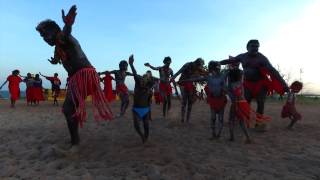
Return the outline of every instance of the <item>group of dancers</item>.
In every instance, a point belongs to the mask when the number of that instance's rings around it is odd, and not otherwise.
[[[302,88],[302,83],[297,81],[289,87],[265,56],[258,51],[260,45],[258,40],[250,40],[247,44],[247,52],[221,61],[209,61],[208,69],[204,69],[204,60],[200,58],[186,63],[175,74],[170,67],[173,60],[169,57],[165,57],[162,66],[156,67],[145,62],[146,67],[159,72],[159,78],[154,77],[149,69],[142,75],[138,74],[134,66],[134,55],[129,56],[128,61],[124,60],[119,63],[119,70],[104,71],[98,73],[91,64],[82,50],[78,42],[71,34],[76,15],[76,5],[73,5],[66,16],[62,9],[62,16],[64,24],[63,30],[53,20],[46,20],[39,23],[36,29],[48,44],[55,47],[54,54],[48,61],[52,64],[62,64],[68,74],[68,89],[62,109],[66,119],[71,138],[71,148],[77,148],[80,141],[78,127],[82,127],[86,119],[85,98],[91,94],[95,119],[112,120],[114,116],[108,104],[115,99],[111,84],[114,79],[116,83],[116,90],[121,102],[119,117],[124,115],[129,105],[129,95],[125,80],[127,76],[133,76],[135,82],[132,111],[134,126],[143,143],[147,141],[149,134],[149,121],[151,117],[151,103],[152,95],[155,95],[156,102],[162,103],[162,114],[165,119],[171,107],[172,86],[177,94],[180,87],[181,99],[181,123],[190,122],[190,117],[197,92],[196,83],[207,84],[204,88],[211,114],[210,119],[212,131],[212,139],[220,138],[223,129],[225,108],[228,96],[231,101],[231,105],[229,113],[230,140],[234,141],[234,126],[238,121],[246,137],[246,142],[252,142],[246,128],[254,126],[258,129],[264,130],[266,126],[266,121],[271,121],[270,117],[264,115],[264,106],[267,95],[276,92],[280,94],[288,93],[288,100],[282,111],[282,117],[289,117],[291,121],[288,128],[292,127],[301,117],[295,108],[295,96]],[[11,102],[16,99],[17,95],[11,82],[19,83],[23,80],[19,76],[19,71],[14,71],[12,75],[8,77]],[[251,110],[250,103],[254,98],[257,103],[257,111]],[[104,81],[105,86],[104,93],[100,86],[100,79]],[[221,65],[227,65],[228,71],[221,72]],[[131,72],[126,71],[129,64]],[[56,81],[51,78],[43,76],[52,81]],[[143,123],[143,131],[139,128]],[[241,63],[243,70],[238,68]],[[158,90],[153,94],[153,88]],[[180,75],[179,81],[175,79]],[[101,79],[100,75],[105,75]]]
[[[39,105],[39,102],[45,100],[43,91],[42,80],[40,77],[41,75],[51,82],[52,88],[51,87],[52,92],[52,96],[54,99],[54,105],[58,105],[57,97],[59,96],[60,90],[61,81],[60,80],[57,73],[54,73],[54,76],[51,77],[42,75],[41,73],[37,74],[36,73],[34,77],[31,73],[27,73],[27,76],[23,77],[25,76],[20,75],[20,71],[16,69],[12,71],[11,75],[8,76],[6,80],[0,87],[0,90],[7,83],[9,83],[8,86],[9,91],[10,95],[11,107],[14,108],[15,106],[16,101],[20,98],[20,83],[23,82],[26,84],[26,97],[27,105]]]

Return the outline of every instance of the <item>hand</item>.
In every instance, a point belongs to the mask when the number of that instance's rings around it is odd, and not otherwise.
[[[52,64],[57,64],[59,61],[56,59],[52,57],[49,59],[47,60]]]
[[[148,63],[143,64],[147,67],[150,67],[150,64]]]
[[[129,60],[129,64],[133,64],[134,62],[134,56],[132,55],[130,55]]]
[[[67,15],[65,16],[64,10],[62,8],[62,18],[64,23],[69,26],[72,26],[75,20],[76,14],[77,16],[76,9],[77,11],[76,5],[73,5],[70,9]]]

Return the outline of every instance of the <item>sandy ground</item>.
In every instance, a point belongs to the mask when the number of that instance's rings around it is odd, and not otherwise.
[[[223,136],[220,140],[209,140],[210,135],[208,106],[203,102],[195,104],[190,126],[179,123],[180,106],[179,101],[175,100],[168,119],[163,119],[160,115],[161,107],[153,104],[153,109],[150,136],[149,142],[143,145],[140,139],[134,130],[130,110],[126,112],[126,116],[109,122],[95,123],[91,113],[83,129],[80,130],[81,143],[79,152],[77,156],[68,156],[57,152],[55,148],[67,149],[69,145],[69,135],[64,117],[61,112],[61,107],[55,107],[49,102],[45,102],[37,107],[27,107],[24,102],[20,101],[15,109],[10,109],[8,101],[0,100],[0,179],[112,179],[129,180],[133,179],[146,180],[169,180],[235,179],[261,180],[280,179],[296,180],[320,179],[320,110],[319,105],[305,104],[296,106],[303,116],[303,120],[296,125],[293,131],[289,131],[284,128],[290,121],[279,118],[282,103],[270,102],[266,103],[266,114],[272,116],[273,120],[269,125],[269,130],[263,134],[250,130],[254,143],[249,145],[244,143],[244,138],[240,128],[236,129],[236,142],[228,142],[228,129],[226,120]],[[113,112],[118,113],[119,103],[115,101],[112,105]],[[229,118],[226,113],[225,119]]]

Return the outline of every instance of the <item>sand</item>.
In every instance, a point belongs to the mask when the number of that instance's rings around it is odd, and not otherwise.
[[[210,135],[208,106],[204,102],[196,103],[189,125],[179,123],[180,106],[179,101],[175,100],[168,119],[164,119],[160,116],[161,108],[157,105],[153,105],[150,139],[146,144],[142,145],[141,140],[134,130],[130,110],[122,117],[109,122],[95,123],[90,113],[88,120],[80,131],[81,142],[79,152],[74,155],[61,154],[57,149],[67,150],[69,146],[69,137],[65,120],[60,107],[55,107],[49,102],[43,102],[39,107],[27,107],[24,102],[20,101],[15,109],[10,109],[8,101],[0,100],[0,179],[83,179],[88,180],[92,179],[147,180],[176,180],[237,179],[258,180],[282,179],[295,180],[320,179],[320,110],[319,105],[309,104],[297,105],[297,109],[303,114],[303,120],[299,122],[292,131],[284,130],[289,120],[282,120],[279,116],[282,104],[278,102],[267,102],[266,107],[266,114],[270,115],[273,119],[265,133],[259,133],[251,129],[250,134],[254,139],[254,144],[245,144],[243,135],[239,128],[236,129],[236,142],[229,142],[227,122],[220,140],[209,140]],[[115,113],[119,113],[119,102],[112,103],[112,108]],[[226,113],[225,119],[229,118]],[[89,104],[88,109],[92,109]]]

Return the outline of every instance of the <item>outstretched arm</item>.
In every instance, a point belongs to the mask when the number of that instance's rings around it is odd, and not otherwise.
[[[219,63],[222,65],[230,64],[235,63],[239,63],[240,61],[240,59],[238,58],[229,56],[229,58],[224,60],[221,60]]]
[[[73,5],[70,9],[67,15],[65,16],[64,10],[62,8],[62,17],[63,21],[65,24],[64,28],[63,29],[63,33],[65,36],[69,36],[70,35],[72,30],[72,26],[74,23],[76,15],[77,15],[76,10],[77,10],[76,5]]]
[[[178,81],[181,82],[197,82],[206,81],[207,79],[207,77],[199,76],[201,77],[196,77],[188,79]]]
[[[0,87],[1,90],[2,88],[8,81],[7,79]]]
[[[159,67],[155,67],[149,64],[150,63],[147,63],[143,64],[147,67],[151,68],[153,70],[159,70],[161,68]]]
[[[285,91],[288,92],[289,92],[289,88],[287,84],[283,78],[279,73],[271,64],[267,58],[265,58],[265,66],[271,74],[273,76],[279,81],[280,81],[280,82],[284,88]]]
[[[187,64],[185,64],[185,66],[184,64],[182,68],[180,68],[180,70],[173,75],[171,77],[172,81],[173,80],[187,68]]]
[[[41,73],[40,71],[39,74],[39,75],[43,77],[47,78],[49,77],[42,74]]]

